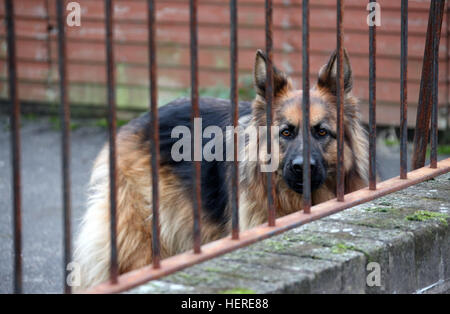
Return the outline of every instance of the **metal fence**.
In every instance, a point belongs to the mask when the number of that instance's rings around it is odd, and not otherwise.
[[[303,79],[303,139],[304,143],[303,186],[304,207],[297,212],[277,219],[275,215],[274,192],[271,173],[267,172],[268,223],[240,233],[238,224],[239,200],[239,177],[236,134],[234,144],[234,161],[232,175],[232,232],[230,236],[201,246],[201,230],[200,219],[202,210],[201,197],[201,161],[193,161],[194,184],[193,203],[194,234],[193,250],[162,260],[160,256],[158,171],[159,167],[159,135],[157,93],[157,78],[155,36],[155,0],[148,0],[148,34],[151,124],[150,137],[153,224],[152,231],[152,265],[119,276],[118,269],[116,235],[117,186],[116,173],[116,131],[115,76],[113,38],[113,0],[105,0],[108,108],[109,114],[110,212],[111,257],[110,262],[110,280],[93,288],[87,292],[102,293],[120,292],[150,280],[156,279],[195,264],[332,214],[418,183],[438,175],[450,171],[450,158],[437,163],[438,71],[438,51],[445,1],[431,0],[430,7],[419,102],[414,140],[415,148],[412,158],[414,171],[407,172],[407,88],[408,0],[401,0],[401,116],[400,127],[401,131],[400,176],[380,183],[376,183],[376,26],[369,26],[369,104],[370,108],[369,135],[369,187],[344,195],[344,174],[343,170],[344,128],[343,26],[344,0],[337,0],[337,137],[338,157],[337,180],[337,198],[311,207],[311,189],[309,116],[310,100],[309,89],[309,0],[302,0]],[[7,32],[9,93],[11,105],[11,135],[13,183],[14,267],[14,293],[22,292],[21,184],[20,169],[20,105],[18,95],[14,4],[13,0],[5,0]],[[68,276],[66,267],[71,258],[70,142],[70,111],[67,93],[67,69],[64,5],[64,1],[60,0],[57,4],[59,70],[60,82],[60,107],[62,126],[61,132],[64,222],[64,255],[63,268]],[[192,124],[199,114],[197,0],[190,0],[190,27]],[[268,154],[271,150],[271,135],[273,92],[272,56],[273,52],[272,29],[273,0],[265,0],[266,23],[265,27],[267,62],[266,108],[268,132]],[[239,114],[237,80],[238,51],[237,40],[237,0],[230,0],[231,111],[233,126],[237,126]],[[431,142],[430,166],[424,167],[428,137]],[[64,280],[65,292],[70,294],[71,288]]]

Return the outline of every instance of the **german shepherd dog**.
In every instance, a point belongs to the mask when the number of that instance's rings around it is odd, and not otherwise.
[[[124,273],[151,264],[152,221],[149,135],[150,117],[148,113],[131,121],[119,131],[117,139],[117,237],[119,272]],[[193,189],[192,161],[174,161],[170,151],[177,139],[172,138],[171,131],[177,126],[191,127],[191,102],[187,99],[179,99],[159,108],[160,138],[160,168],[159,172],[161,257],[165,258],[191,249],[193,241],[192,193]],[[274,79],[273,124],[279,127],[279,166],[273,173],[277,217],[292,213],[302,208],[302,91],[293,89],[291,80],[286,74],[274,67],[273,71]],[[312,203],[317,204],[336,197],[337,142],[336,137],[337,114],[336,101],[336,73],[337,55],[335,51],[327,63],[320,70],[316,86],[310,91],[311,173]],[[90,196],[75,247],[74,258],[81,270],[81,285],[75,289],[79,291],[107,280],[109,273],[110,249],[109,188],[109,170],[108,149],[107,144],[96,158],[90,182]],[[205,243],[227,236],[231,231],[231,214],[230,195],[231,161],[201,161],[202,217],[201,240]],[[352,95],[352,72],[348,55],[344,52],[344,88],[345,92],[344,119],[344,149],[345,193],[351,192],[367,186],[368,160],[367,134],[361,124],[357,100]],[[239,219],[240,229],[244,230],[266,222],[268,209],[266,181],[266,174],[260,171],[260,161],[243,160],[239,164],[240,170]],[[239,103],[240,116],[239,123],[243,128],[266,126],[266,109],[265,96],[267,63],[265,54],[259,49],[256,54],[254,73],[255,99],[251,102]],[[200,98],[199,104],[203,130],[209,126],[217,126],[223,129],[231,124],[230,101],[211,98]],[[258,145],[265,147],[265,140],[260,140]]]

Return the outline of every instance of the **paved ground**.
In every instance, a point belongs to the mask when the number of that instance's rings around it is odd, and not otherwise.
[[[51,123],[43,121],[24,121],[21,134],[22,142],[23,234],[24,292],[61,292],[63,280],[62,265],[62,215],[60,139],[60,135]],[[0,293],[11,292],[12,282],[12,258],[11,181],[9,132],[5,131],[5,119],[0,124],[0,252]],[[99,127],[83,127],[74,131],[72,135],[72,172],[73,228],[77,226],[82,213],[85,200],[85,191],[92,162],[107,138],[104,128]]]
[[[29,120],[24,119],[21,133],[22,143],[22,169],[23,239],[24,291],[28,293],[34,292],[57,293],[62,291],[63,278],[62,263],[62,230],[60,133],[53,123],[47,119]],[[75,231],[84,208],[86,186],[92,162],[107,138],[106,129],[97,125],[92,121],[83,121],[82,126],[72,131],[72,185],[73,227]],[[12,288],[12,236],[11,201],[10,136],[7,125],[7,120],[4,116],[0,116],[0,276],[0,293],[9,293]],[[377,154],[379,166],[380,175],[382,179],[398,176],[398,148],[386,147],[381,140]]]

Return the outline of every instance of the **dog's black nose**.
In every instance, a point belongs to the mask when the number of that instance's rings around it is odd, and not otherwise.
[[[291,162],[292,169],[297,175],[301,175],[303,172],[303,158],[302,156],[298,156]],[[310,158],[311,173],[312,171],[313,173],[316,166],[316,163],[314,159],[312,158]]]

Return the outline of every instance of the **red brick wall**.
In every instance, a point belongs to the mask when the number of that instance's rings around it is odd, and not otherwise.
[[[55,16],[55,0],[16,0],[16,22],[18,41],[20,96],[23,100],[57,102],[58,85]],[[105,85],[105,58],[103,12],[103,0],[79,0],[82,10],[82,26],[67,28],[68,43],[70,96],[73,103],[90,104],[104,104],[106,96]],[[115,0],[115,44],[119,106],[145,107],[148,100],[146,0]],[[189,0],[157,0],[158,79],[161,103],[185,92],[189,85]],[[377,27],[377,97],[379,121],[390,124],[397,123],[399,116],[400,82],[400,1],[381,0],[381,27]],[[199,79],[202,87],[222,86],[225,90],[229,84],[229,2],[224,0],[199,0]],[[296,85],[300,87],[301,69],[301,0],[274,0],[274,21],[275,61],[278,66],[293,76]],[[367,113],[368,85],[368,36],[366,0],[346,0],[344,17],[345,43],[351,58],[355,79],[354,93],[361,98],[365,117]],[[255,51],[265,46],[264,25],[264,0],[240,0],[238,5],[239,25],[239,66],[241,79],[248,81],[251,74]],[[429,1],[409,1],[409,43],[408,76],[409,122],[415,121],[415,108],[418,98],[423,53],[428,16]],[[317,78],[316,73],[336,45],[336,21],[335,0],[311,0],[310,29],[312,83]],[[5,26],[1,22],[0,31],[0,97],[7,98]],[[440,52],[441,63],[440,78],[440,103],[446,103],[446,21],[444,20]],[[0,0],[0,17],[4,20],[4,1]]]

